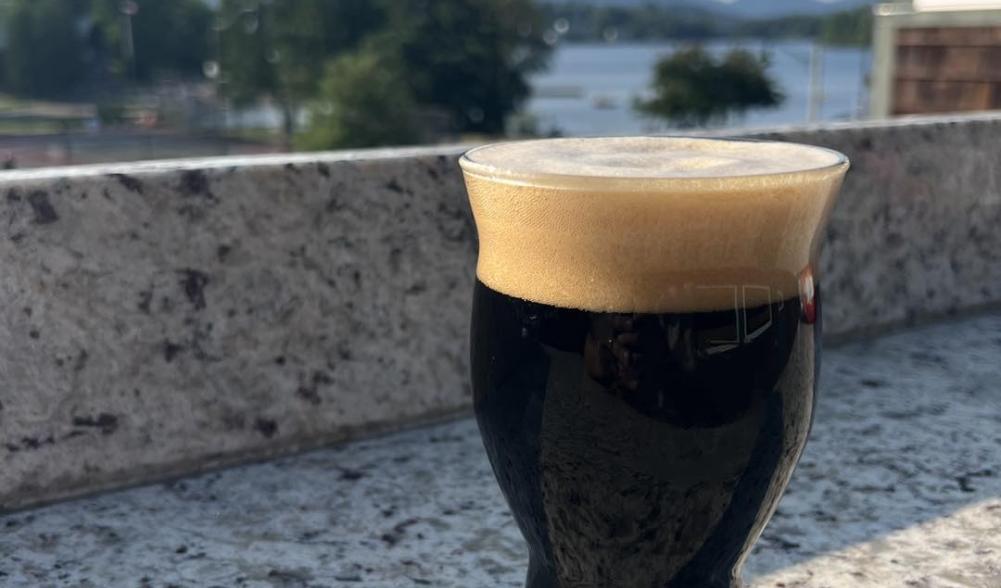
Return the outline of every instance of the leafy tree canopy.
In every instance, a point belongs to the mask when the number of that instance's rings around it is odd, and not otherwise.
[[[745,50],[735,48],[718,60],[702,48],[697,46],[681,50],[660,60],[655,66],[652,99],[636,101],[636,109],[650,116],[664,118],[681,127],[705,126],[709,123],[723,121],[732,114],[738,114],[755,107],[774,107],[781,103],[783,97],[766,71],[767,61]]]
[[[148,82],[158,73],[174,73],[201,76],[203,65],[209,55],[213,15],[211,9],[201,0],[134,0],[135,13],[129,17],[122,13],[122,0],[91,0],[90,14],[94,27],[93,37],[101,50],[107,55],[115,70],[125,78]],[[134,53],[131,64],[125,51],[126,17],[131,30]]]
[[[404,73],[418,102],[438,106],[450,114],[457,129],[464,132],[499,133],[503,131],[506,117],[516,109],[529,94],[526,75],[544,66],[550,49],[542,40],[543,26],[541,15],[532,0],[404,0],[391,2],[389,12],[389,26],[372,43],[389,55],[398,55],[404,65]]]
[[[310,105],[308,129],[296,138],[296,146],[303,149],[321,149],[367,147],[389,144],[402,144],[416,142],[419,136],[415,123],[416,105],[409,87],[405,82],[399,65],[382,57],[375,51],[363,50],[342,55],[329,65],[320,85],[319,97]]]
[[[532,0],[343,0],[336,2],[321,0],[223,0],[221,8],[223,85],[228,96],[239,102],[249,102],[261,96],[270,96],[284,109],[287,135],[294,132],[294,112],[319,91],[318,82],[325,77],[324,63],[364,45],[364,52],[379,56],[340,63],[342,71],[392,66],[398,78],[397,88],[422,108],[433,107],[447,114],[458,132],[502,133],[505,120],[530,93],[525,76],[543,66],[550,47],[542,41],[543,22]],[[329,93],[336,88],[324,87],[319,103],[335,104],[346,95]],[[337,118],[316,115],[310,125]],[[397,142],[406,141],[407,134],[402,132]],[[374,104],[368,107],[377,118]]]
[[[29,97],[65,97],[75,92],[82,81],[104,75],[106,66],[125,81],[148,82],[161,72],[201,77],[204,62],[208,59],[213,18],[211,9],[201,0],[134,0],[134,13],[128,16],[123,13],[121,0],[7,0],[1,7],[8,45],[3,56],[3,85],[8,92]],[[132,40],[132,55],[126,51],[128,37]]]
[[[15,0],[6,6],[7,46],[4,56],[5,86],[9,91],[22,95],[42,97],[53,97],[69,92],[83,75],[85,46],[76,24],[84,13],[81,5],[60,0]]]
[[[363,38],[381,26],[384,20],[383,4],[377,0],[223,0],[216,25],[221,41],[221,75],[225,93],[239,103],[248,103],[263,95],[272,98],[283,110],[286,134],[290,136],[294,130],[295,114],[301,104],[316,93],[327,60],[341,52],[353,48]]]

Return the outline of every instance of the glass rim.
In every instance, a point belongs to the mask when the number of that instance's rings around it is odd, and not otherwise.
[[[850,161],[846,155],[834,149],[805,143],[748,137],[704,137],[680,135],[632,135],[628,136],[608,136],[568,137],[533,139],[488,143],[474,147],[464,152],[458,161],[463,173],[501,183],[551,189],[598,190],[612,189],[632,191],[671,188],[698,188],[700,192],[726,188],[729,184],[782,179],[782,183],[797,183],[796,179],[808,180],[846,171],[850,166]],[[835,156],[832,163],[790,170],[728,175],[715,175],[657,176],[653,175],[619,176],[595,174],[578,174],[554,172],[522,172],[501,166],[479,162],[470,157],[477,152],[503,145],[557,141],[568,139],[594,140],[632,138],[671,139],[684,139],[688,141],[732,143],[761,143],[778,144],[806,150],[819,151]]]

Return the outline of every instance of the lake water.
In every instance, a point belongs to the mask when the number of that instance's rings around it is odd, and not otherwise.
[[[525,110],[536,118],[541,132],[556,129],[567,135],[613,134],[630,134],[663,130],[664,124],[639,116],[632,108],[634,98],[648,92],[655,61],[677,49],[678,45],[669,43],[647,44],[616,43],[612,44],[563,44],[554,50],[549,70],[532,77],[532,85],[535,95],[527,102]],[[761,127],[808,122],[811,42],[782,42],[744,41],[707,43],[705,47],[716,55],[737,45],[756,52],[764,50],[771,56],[769,71],[786,98],[778,108],[753,110],[727,124],[731,127]],[[821,55],[822,100],[815,121],[849,120],[863,116],[868,103],[867,77],[871,59],[870,51],[854,48],[823,48]]]

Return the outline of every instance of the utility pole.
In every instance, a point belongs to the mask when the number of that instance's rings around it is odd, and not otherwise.
[[[809,82],[807,122],[813,122],[819,118],[824,99],[823,78],[823,46],[815,40],[811,48],[809,67],[810,76]]]
[[[136,76],[136,67],[134,41],[132,23],[132,17],[138,13],[139,7],[137,3],[133,0],[125,0],[120,3],[119,9],[123,18],[122,22],[123,34],[123,53],[132,79],[135,80]]]
[[[865,117],[868,100],[867,91],[868,86],[867,61],[867,50],[863,48],[859,48],[859,55],[858,89],[854,119],[861,119]]]

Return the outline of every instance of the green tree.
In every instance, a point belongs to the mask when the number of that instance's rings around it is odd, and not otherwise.
[[[730,50],[722,59],[717,59],[699,46],[681,50],[660,60],[655,66],[652,88],[654,96],[648,100],[637,100],[635,108],[649,116],[664,118],[681,127],[704,126],[713,122],[723,121],[732,114],[738,114],[754,107],[775,107],[784,99],[767,73],[767,61],[741,49]]]
[[[319,97],[309,108],[309,129],[296,137],[296,147],[309,150],[366,147],[390,144],[398,145],[416,142],[419,137],[415,124],[416,105],[399,66],[369,49],[342,55],[330,64],[320,86]]]
[[[220,42],[219,52],[223,91],[238,104],[248,104],[262,97],[270,98],[281,110],[285,137],[288,142],[294,133],[296,117],[303,103],[315,95],[327,60],[340,52],[354,48],[359,41],[383,23],[382,3],[371,0],[223,0],[216,26]]]
[[[826,15],[798,15],[794,14],[767,19],[742,21],[733,33],[737,36],[767,39],[788,38],[816,38],[820,33]]]
[[[128,79],[145,82],[150,80],[158,73],[165,72],[192,75],[201,75],[204,63],[208,60],[213,18],[212,9],[203,0],[134,0],[137,11],[131,17],[122,13],[122,0],[90,0],[92,18],[100,47],[109,57],[116,71]],[[125,51],[129,27],[134,51],[131,62]]]
[[[865,46],[871,43],[872,35],[873,17],[872,10],[868,7],[863,7],[855,10],[840,12],[830,15],[823,20],[820,37],[825,43],[833,45]]]
[[[78,25],[84,15],[81,5],[60,0],[15,0],[7,6],[6,30],[7,46],[4,55],[5,85],[8,90],[19,95],[31,97],[61,97],[69,93],[82,78],[85,70],[83,58],[85,47]]]
[[[405,75],[419,104],[438,106],[449,114],[459,131],[495,134],[503,132],[506,117],[516,110],[530,92],[525,76],[545,65],[549,47],[542,40],[544,25],[535,4],[530,0],[405,0],[390,2],[389,27],[372,44],[391,55],[398,55],[403,62]]]

